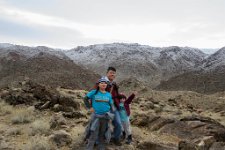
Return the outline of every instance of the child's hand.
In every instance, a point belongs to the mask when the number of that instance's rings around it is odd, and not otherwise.
[[[139,93],[137,91],[133,91],[133,93],[135,96]]]
[[[92,113],[96,112],[95,111],[92,106],[89,111]]]

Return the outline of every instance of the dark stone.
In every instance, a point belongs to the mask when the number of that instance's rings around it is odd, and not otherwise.
[[[161,144],[150,142],[151,141],[148,142],[144,141],[146,142],[142,142],[138,144],[137,148],[143,150],[176,150],[176,148],[174,147],[169,147]]]

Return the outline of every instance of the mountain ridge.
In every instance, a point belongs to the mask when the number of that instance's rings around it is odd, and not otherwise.
[[[206,54],[199,49],[188,47],[180,47],[176,46],[164,47],[154,47],[146,45],[141,45],[137,43],[121,43],[99,44],[87,46],[81,46],[68,50],[53,49],[43,46],[32,47],[15,45],[5,43],[3,44],[0,43],[0,58],[6,58],[9,60],[16,61],[21,60],[26,61],[31,58],[42,57],[49,55],[55,56],[61,60],[72,61],[83,68],[101,75],[105,75],[108,66],[114,66],[118,71],[117,81],[119,82],[128,79],[133,78],[152,88],[157,88],[162,87],[163,83],[177,77],[182,78],[183,73],[185,77],[190,76],[188,79],[191,80],[191,73],[194,72],[199,72],[196,74],[206,74],[203,76],[212,76],[208,72],[212,73],[214,69],[219,72],[225,68],[224,61],[225,60],[224,47],[220,49],[215,53],[210,55]],[[179,88],[187,90],[195,88]],[[171,88],[174,86],[168,86],[173,90],[178,88]],[[0,64],[0,71],[2,67]],[[214,73],[218,75],[219,73]]]
[[[118,80],[131,77],[131,75],[136,78],[151,85],[153,87],[157,85],[162,79],[164,80],[176,75],[186,72],[198,65],[207,55],[202,52],[198,49],[186,47],[170,46],[172,47],[163,47],[163,48],[137,44],[117,43],[110,44],[103,44],[93,45],[85,47],[78,47],[65,52],[66,55],[76,63],[85,67],[93,71],[104,73],[108,66],[115,66],[120,74]],[[186,60],[182,58],[187,58]]]

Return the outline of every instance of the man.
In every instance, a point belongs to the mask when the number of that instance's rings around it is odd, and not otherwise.
[[[109,81],[108,85],[106,89],[106,91],[110,92],[112,96],[116,110],[114,112],[114,116],[115,114],[114,121],[113,119],[112,123],[114,127],[113,136],[114,134],[114,143],[119,146],[121,146],[122,145],[120,141],[120,137],[122,132],[122,125],[119,113],[119,104],[120,102],[118,98],[119,93],[118,91],[118,87],[115,81],[114,80],[116,76],[116,69],[113,67],[108,67],[107,72],[105,78]]]

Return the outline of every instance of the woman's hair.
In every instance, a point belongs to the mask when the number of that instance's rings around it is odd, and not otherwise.
[[[99,86],[98,85],[94,94],[95,96],[97,94],[99,90]]]

